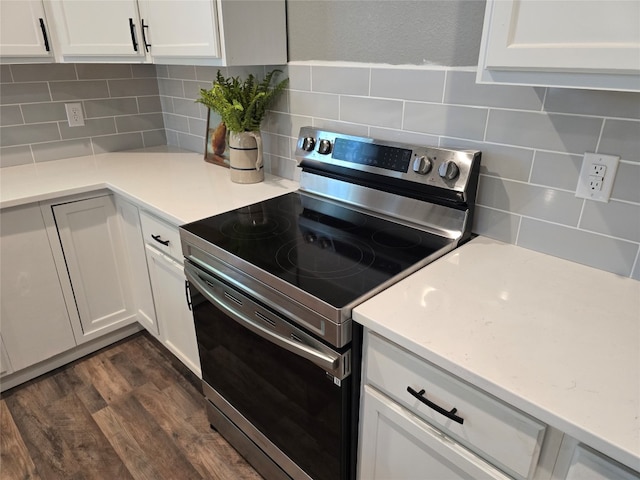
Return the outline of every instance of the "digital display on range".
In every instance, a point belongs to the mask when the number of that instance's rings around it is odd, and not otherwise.
[[[358,164],[367,165],[394,171],[407,172],[411,160],[412,150],[406,149],[379,145],[351,140],[340,138],[336,138],[334,145],[332,158]]]

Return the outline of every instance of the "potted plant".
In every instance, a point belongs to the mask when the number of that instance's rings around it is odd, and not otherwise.
[[[237,77],[225,78],[218,70],[216,78],[211,89],[200,89],[200,97],[195,101],[203,104],[220,115],[221,120],[229,134],[229,163],[231,180],[238,183],[254,183],[264,180],[264,172],[262,166],[262,143],[260,133],[260,125],[268,108],[285,88],[288,82],[287,78],[271,86],[272,81],[282,72],[276,69],[270,72],[260,81],[251,73],[244,81]],[[219,131],[218,134],[224,138],[225,132]]]

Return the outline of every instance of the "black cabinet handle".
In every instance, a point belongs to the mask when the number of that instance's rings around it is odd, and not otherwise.
[[[192,306],[192,302],[190,296],[190,291],[189,287],[190,285],[188,280],[185,280],[185,293],[187,304],[188,307],[190,311],[193,311]]]
[[[50,50],[49,42],[45,24],[43,18],[39,18],[39,21],[43,36],[44,41],[44,45],[47,52],[51,51]]]
[[[135,26],[132,18],[129,18],[129,22],[131,37],[133,48],[135,52],[138,52],[138,45],[135,33]]]
[[[149,52],[149,46],[150,48],[151,44],[147,42],[146,30],[150,26],[146,25],[145,24],[144,19],[142,19],[142,30],[143,42],[145,49],[146,52]]]
[[[160,235],[153,235],[152,233],[151,237],[157,242],[165,246],[168,246],[170,242],[169,240],[162,240]]]
[[[426,390],[422,389],[418,392],[408,386],[407,391],[413,396],[429,407],[433,409],[439,413],[456,422],[463,425],[464,419],[456,415],[457,409],[455,408],[449,411],[446,410],[424,397],[425,391]]]

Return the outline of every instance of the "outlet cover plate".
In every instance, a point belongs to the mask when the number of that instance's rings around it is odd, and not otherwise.
[[[603,202],[608,202],[612,191],[619,160],[619,156],[586,152],[584,155],[575,195],[577,197]],[[593,183],[593,177],[596,172],[602,172],[601,183]],[[604,165],[604,169],[599,167]]]

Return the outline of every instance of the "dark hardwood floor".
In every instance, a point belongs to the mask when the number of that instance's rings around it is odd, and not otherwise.
[[[218,433],[210,428],[206,416],[203,397],[196,378],[146,333],[140,333],[2,394],[0,401],[0,479],[100,479],[163,479],[180,480],[184,479],[257,480],[262,479]]]

